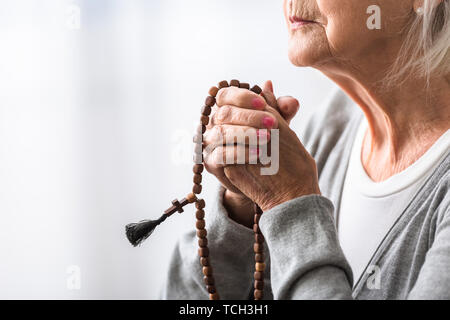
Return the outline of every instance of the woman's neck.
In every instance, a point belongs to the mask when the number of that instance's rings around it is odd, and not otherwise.
[[[377,182],[385,180],[407,168],[422,156],[450,127],[450,82],[448,77],[442,77],[431,79],[428,88],[423,80],[409,79],[397,88],[382,91],[372,84],[376,82],[369,79],[365,81],[334,74],[329,76],[347,92],[360,107],[366,116],[369,125],[369,129],[365,136],[363,146],[361,158],[363,166],[371,179]]]

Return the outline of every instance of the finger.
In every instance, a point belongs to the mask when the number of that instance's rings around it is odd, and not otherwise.
[[[211,170],[215,170],[229,166],[247,164],[257,164],[258,162],[259,155],[261,152],[259,148],[255,147],[249,147],[242,145],[228,145],[224,146],[222,145],[217,147],[209,153],[205,154],[205,163]]]
[[[263,91],[271,92],[272,94],[274,93],[273,84],[271,80],[269,80],[265,82],[263,87]]]
[[[217,106],[221,107],[227,105],[231,105],[236,106],[241,108],[261,110],[264,110],[266,105],[266,101],[260,96],[253,92],[246,89],[239,88],[235,87],[228,87],[219,90],[216,97],[216,102]]]
[[[277,102],[278,102],[279,111],[285,120],[289,123],[294,118],[297,113],[299,109],[299,101],[296,99],[292,97],[286,96],[287,97],[282,97],[278,98]]]
[[[207,130],[203,136],[203,143],[205,147],[211,150],[220,145],[224,145],[226,144],[230,145],[235,144],[240,144],[249,146],[266,145],[270,139],[270,131],[266,129],[258,129],[251,127],[247,126],[225,125],[217,125],[208,130]]]
[[[278,130],[283,131],[287,128],[289,128],[289,124],[284,118],[280,112],[276,109],[269,105],[266,108],[266,112],[272,115],[276,122],[277,127],[273,127],[273,129],[280,129]]]
[[[264,98],[265,99],[267,104],[278,111],[279,111],[279,107],[274,93],[272,80],[271,82],[270,80],[266,81],[263,87],[265,87],[264,88],[261,94]]]
[[[278,107],[277,100],[275,96],[272,92],[266,91],[262,91],[261,95],[265,100],[268,105],[276,109],[278,109]]]
[[[230,160],[227,161],[227,153],[230,158],[230,150],[234,151],[235,155],[232,159],[239,159],[240,155],[244,153],[249,164],[250,162],[250,153],[249,149],[242,146],[220,146],[215,149],[212,154],[206,154],[204,161],[205,169],[212,174],[229,190],[236,193],[242,193],[228,178],[225,173],[225,169],[231,167],[231,165],[225,163],[230,163]],[[233,165],[233,167],[243,167],[238,165]]]
[[[232,125],[253,127],[259,129],[274,129],[278,127],[278,123],[277,119],[271,112],[267,111],[259,111],[244,109],[236,106],[224,105],[217,110],[212,116],[212,122],[216,125],[222,125],[227,124]]]
[[[229,182],[243,194],[251,199],[255,194],[260,195],[264,193],[263,189],[259,185],[258,180],[255,179],[255,173],[253,170],[259,171],[261,169],[257,166],[251,165],[239,165],[235,166],[228,166],[223,169],[224,174]],[[254,182],[249,184],[249,181]]]
[[[260,190],[255,190],[255,186],[253,184],[249,184],[248,181],[255,181],[254,177],[249,170],[252,166],[242,165],[237,166],[230,166],[223,168],[224,175],[231,184],[233,184],[234,188],[239,189],[240,193],[250,198],[252,194],[258,194]]]
[[[298,100],[292,97],[288,96],[284,97],[276,98],[274,94],[273,85],[272,81],[269,80],[265,82],[263,92],[262,94],[268,104],[278,111],[287,122],[288,124],[294,118],[297,113],[299,109],[299,104]]]
[[[212,107],[212,111],[210,116],[209,118],[209,122],[207,126],[206,125],[207,130],[212,129],[214,126],[215,125],[214,120],[214,114],[218,111],[218,107],[216,105]]]
[[[240,190],[236,187],[230,181],[226,176],[224,172],[224,168],[222,167],[212,167],[205,162],[204,164],[207,171],[216,177],[225,188],[235,193],[241,194]]]

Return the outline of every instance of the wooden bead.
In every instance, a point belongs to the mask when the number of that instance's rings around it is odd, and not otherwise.
[[[207,238],[201,238],[203,239],[198,239],[198,243],[199,247],[203,248],[206,247],[207,247],[208,243],[208,242]]]
[[[198,255],[201,257],[209,257],[209,250],[206,246],[205,248],[199,248],[198,251]]]
[[[201,114],[205,116],[209,116],[211,114],[212,110],[213,109],[209,106],[204,106],[203,108],[202,106],[201,113]]]
[[[254,252],[257,253],[262,253],[263,251],[263,245],[259,243],[254,243]]]
[[[254,292],[254,296],[255,300],[261,300],[263,297],[263,291],[258,289],[255,289]]]
[[[214,86],[210,88],[208,92],[209,95],[213,97],[217,97],[216,96],[219,90],[220,89]]]
[[[196,223],[196,228],[199,230],[201,230],[205,229],[205,221],[203,220],[197,220]]]
[[[257,234],[261,233],[260,229],[258,224],[255,223],[253,227],[253,228],[254,233],[258,233]]]
[[[259,272],[257,271],[255,272],[254,273],[254,279],[259,281],[263,281],[264,277],[264,273],[263,272]]]
[[[219,294],[216,292],[211,294],[210,293],[209,298],[211,300],[220,300]]]
[[[193,156],[193,162],[196,164],[202,164],[203,162],[203,154],[201,154],[195,153]]]
[[[250,85],[247,83],[240,83],[239,87],[245,89],[249,90],[250,89]]]
[[[263,91],[262,90],[259,86],[255,85],[256,86],[253,86],[250,90],[255,93],[258,94],[259,94]]]
[[[203,199],[197,199],[199,200],[195,203],[195,207],[198,209],[202,209],[205,208],[205,200]]]
[[[264,236],[261,234],[255,234],[254,236],[255,242],[259,243],[263,243],[264,241]]]
[[[202,270],[203,274],[206,276],[211,276],[213,272],[213,271],[212,267],[208,266],[207,267],[203,267]]]
[[[200,124],[197,128],[197,133],[202,134],[206,132],[206,126],[202,124]]]
[[[201,154],[203,151],[203,144],[201,143],[196,143],[194,147],[194,153],[199,154]]]
[[[202,190],[202,185],[198,184],[194,184],[193,189],[192,188],[193,193],[198,194],[200,194]]]
[[[201,229],[203,230],[197,230],[196,233],[197,237],[200,238],[206,238],[207,234],[207,230],[205,229]]]
[[[264,282],[259,280],[256,280],[254,283],[254,288],[259,290],[263,290],[264,288]]]
[[[264,262],[265,260],[264,254],[262,253],[259,253],[255,254],[255,261],[258,262]]]
[[[202,173],[204,168],[203,164],[197,164],[193,166],[193,172],[197,174],[201,174]]]
[[[193,142],[196,143],[202,143],[203,141],[203,135],[200,133],[196,133],[193,137]]]
[[[193,182],[196,184],[200,184],[202,181],[202,175],[200,174],[194,174],[193,178]]]
[[[206,288],[208,292],[209,293],[211,294],[216,293],[216,289],[215,286],[211,285],[207,285]]]
[[[216,101],[216,99],[212,96],[208,96],[205,100],[205,105],[211,107],[215,105]]]
[[[204,276],[203,278],[205,285],[214,285],[215,283],[214,278],[211,276]]]
[[[230,86],[237,87],[239,87],[240,83],[239,81],[234,79],[235,80],[231,80],[230,82]]]
[[[205,214],[204,210],[200,209],[196,211],[196,218],[199,219],[204,219],[205,215]]]
[[[200,123],[205,126],[207,126],[209,122],[209,117],[202,115],[200,118]]]
[[[219,89],[223,89],[224,88],[229,87],[229,85],[227,81],[225,80],[220,82],[219,81],[218,87]]]
[[[190,193],[186,196],[186,200],[187,199],[189,203],[192,203],[196,201],[197,199],[197,198],[194,193]]]
[[[255,264],[255,270],[259,272],[261,272],[265,270],[265,263],[257,262]]]
[[[200,260],[201,265],[204,266],[208,266],[210,265],[209,260],[209,258],[205,257],[201,257]]]
[[[255,214],[254,217],[254,223],[257,224],[259,223],[261,216],[261,214]]]
[[[255,203],[253,203],[254,210],[254,214],[257,214],[262,215],[263,213],[262,209]]]

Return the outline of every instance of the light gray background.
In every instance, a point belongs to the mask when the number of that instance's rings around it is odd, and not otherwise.
[[[315,70],[294,68],[287,59],[287,35],[283,18],[281,0],[87,0],[83,1],[51,0],[3,0],[0,5],[0,226],[0,298],[113,299],[139,299],[156,298],[167,268],[171,251],[179,234],[194,227],[193,208],[159,228],[142,248],[131,248],[124,236],[124,224],[144,218],[158,217],[174,198],[182,198],[191,188],[191,138],[207,89],[218,80],[236,78],[261,85],[265,79],[273,79],[277,95],[294,95],[301,101],[302,109],[292,125],[299,129],[307,113],[313,112],[334,85]],[[68,6],[75,3],[81,10],[81,29],[70,29]],[[71,290],[68,285],[78,274],[71,273],[71,265],[80,269],[80,290]],[[215,182],[209,174],[204,187],[206,198],[210,197]]]

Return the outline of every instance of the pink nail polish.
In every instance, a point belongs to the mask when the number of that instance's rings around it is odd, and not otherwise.
[[[262,121],[262,123],[266,128],[270,129],[274,126],[275,120],[271,117],[265,116]]]
[[[251,103],[252,107],[254,107],[256,109],[262,110],[264,108],[265,104],[262,100],[261,98],[256,97],[254,98],[253,98]]]

